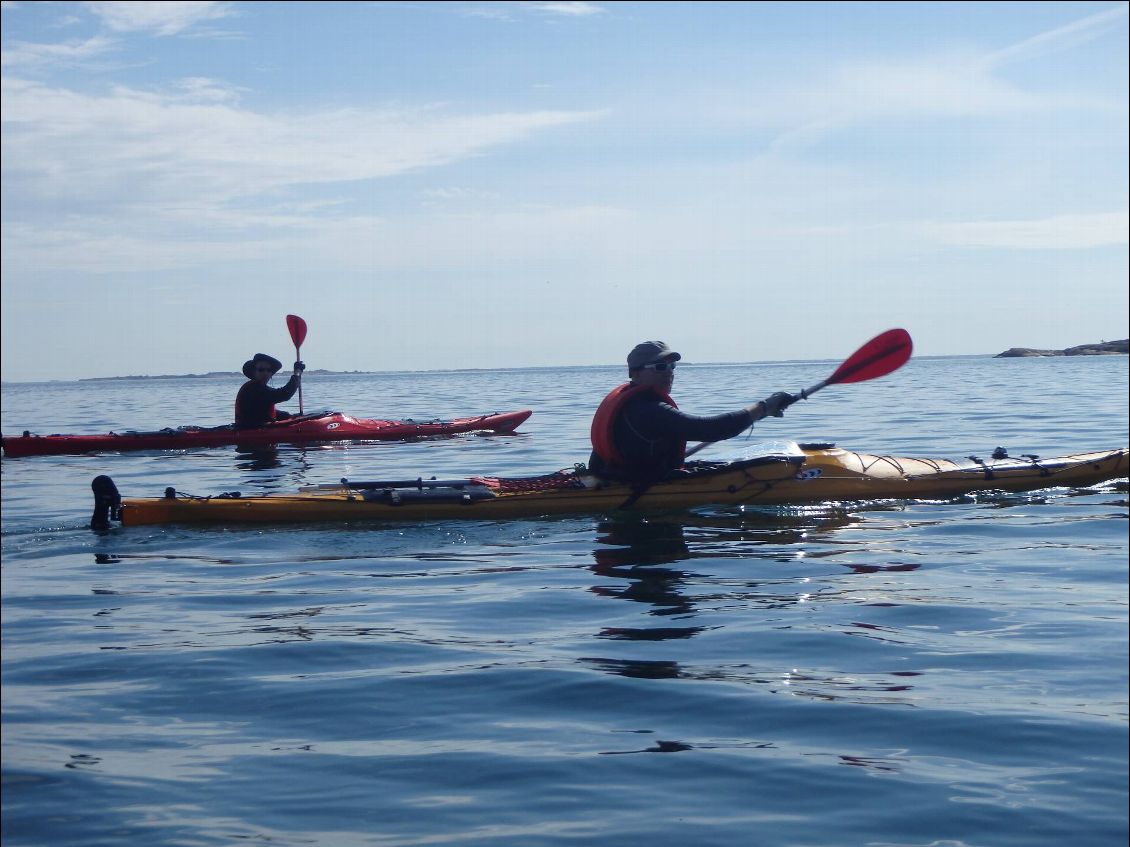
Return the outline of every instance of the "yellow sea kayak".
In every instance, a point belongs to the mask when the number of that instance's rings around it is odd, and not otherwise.
[[[1021,491],[1054,487],[1081,487],[1127,476],[1129,447],[1046,459],[1034,456],[1008,457],[998,450],[995,458],[959,460],[907,458],[855,452],[830,445],[799,445],[788,443],[766,454],[727,462],[690,462],[686,470],[640,491],[625,483],[603,481],[579,468],[533,477],[352,481],[308,487],[290,495],[242,496],[237,492],[202,497],[167,489],[163,497],[122,499],[110,477],[97,477],[92,485],[97,499],[92,528],[107,529],[112,518],[126,525],[178,523],[300,523],[326,521],[492,520],[561,514],[680,509],[712,505],[774,505],[859,500],[948,498],[978,491]]]

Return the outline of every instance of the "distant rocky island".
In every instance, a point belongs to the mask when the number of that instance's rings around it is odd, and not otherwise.
[[[1029,348],[1011,348],[995,356],[994,358],[1027,357],[1078,356],[1090,356],[1124,354],[1130,353],[1130,339],[1082,345],[1061,350],[1049,350]]]

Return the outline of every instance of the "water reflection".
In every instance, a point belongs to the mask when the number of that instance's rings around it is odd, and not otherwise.
[[[612,674],[629,678],[659,680],[684,678],[689,676],[678,662],[661,660],[625,660],[597,657],[585,657],[578,660],[580,663],[591,666],[606,673]]]
[[[621,755],[639,753],[667,753],[688,751],[695,749],[692,745],[677,741],[657,740],[654,745],[644,748],[632,750],[628,750],[606,751],[599,754],[601,755]]]
[[[145,554],[106,552],[93,553],[95,562],[102,565],[113,564],[119,564],[126,560],[151,561],[165,561],[169,562],[184,561],[194,561],[220,565],[235,564],[239,561],[233,558],[186,554]]]
[[[668,753],[695,750],[739,749],[744,750],[767,750],[778,749],[772,742],[759,741],[736,741],[721,743],[716,741],[707,743],[699,742],[692,744],[687,742],[657,739],[651,746],[628,750],[615,750],[603,752],[599,755],[619,755],[641,753]],[[630,733],[646,735],[654,734],[654,730],[629,730]]]
[[[657,641],[692,637],[706,630],[708,628],[696,626],[692,627],[673,627],[638,629],[639,628],[608,627],[604,628],[599,632],[598,637],[613,639],[645,641]]]
[[[698,604],[688,596],[688,587],[713,581],[713,575],[667,566],[693,559],[749,558],[794,560],[800,551],[793,549],[806,539],[811,523],[771,523],[761,519],[762,525],[749,525],[739,517],[723,519],[689,516],[687,521],[631,519],[611,519],[599,524],[591,571],[598,576],[616,580],[616,584],[600,583],[589,588],[593,594],[647,604],[652,607],[647,614],[659,616],[695,616]],[[604,638],[652,641],[692,637],[707,628],[699,626],[652,628],[605,628],[599,635]],[[743,581],[740,593],[696,595],[697,602],[716,602],[725,599],[749,603],[754,601],[776,607],[797,602],[796,595],[758,592],[763,583]],[[751,553],[751,543],[767,549]],[[687,539],[690,527],[694,548]]]
[[[667,564],[691,558],[690,550],[686,542],[683,524],[673,522],[659,522],[637,519],[607,520],[598,525],[597,542],[607,546],[594,550],[597,569],[621,566],[633,567],[645,565]]]
[[[872,757],[864,757],[844,754],[840,754],[839,757],[840,764],[855,767],[860,767],[885,773],[897,773],[901,771],[899,764],[894,759],[884,759]]]
[[[697,665],[664,660],[615,659],[604,657],[583,657],[577,661],[582,665],[606,673],[633,679],[662,680],[694,680],[762,687],[770,693],[782,694],[820,701],[841,701],[877,705],[913,705],[914,684],[910,680],[923,674],[917,671],[881,672],[851,675],[819,671],[758,669],[746,663],[723,665]]]
[[[307,483],[307,477],[313,465],[309,453],[317,452],[318,448],[298,445],[265,445],[247,446],[235,445],[235,471],[256,475],[248,482],[253,482],[260,489],[267,492],[280,490],[289,491]]]
[[[645,616],[696,618],[709,616],[714,625],[654,626],[607,626],[593,636],[603,641],[659,642],[691,639],[706,632],[751,625],[747,614],[739,623],[725,624],[729,618],[711,612],[740,610],[744,613],[770,613],[827,599],[841,599],[849,589],[842,583],[852,575],[917,570],[918,564],[887,561],[873,564],[847,563],[842,576],[824,585],[812,583],[812,560],[844,553],[844,543],[834,536],[862,519],[840,512],[830,515],[736,515],[732,513],[692,514],[684,520],[608,520],[598,525],[591,572],[607,580],[589,588],[594,595],[646,604]],[[761,687],[775,693],[815,700],[905,705],[912,702],[914,671],[846,675],[811,669],[756,667],[743,661],[725,664],[689,664],[664,658],[646,658],[591,654],[577,660],[579,664],[603,673],[641,680],[698,680]],[[895,644],[900,641],[898,631],[867,621],[848,622],[844,633]],[[750,568],[722,564],[724,559],[747,559]],[[623,752],[665,752],[654,747]],[[693,569],[686,565],[693,559],[700,563]]]
[[[282,467],[282,462],[279,456],[279,448],[275,445],[251,446],[237,444],[235,448],[236,461],[235,468],[242,471],[258,471],[269,470]]]
[[[618,580],[616,585],[600,584],[590,587],[593,594],[647,604],[653,607],[648,613],[654,615],[684,615],[693,613],[694,606],[681,590],[693,575],[681,570],[655,566],[662,563],[673,563],[692,557],[681,524],[632,520],[608,520],[598,527],[597,543],[605,545],[594,550],[593,574]],[[619,627],[602,629],[599,635],[605,638],[652,641],[691,637],[704,629],[695,627],[632,628]]]

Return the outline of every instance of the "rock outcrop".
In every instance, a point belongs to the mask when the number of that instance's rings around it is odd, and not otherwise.
[[[1061,350],[1047,350],[1031,348],[1011,348],[999,354],[995,358],[1026,357],[1069,356],[1085,356],[1126,354],[1130,353],[1130,339],[1081,345]]]

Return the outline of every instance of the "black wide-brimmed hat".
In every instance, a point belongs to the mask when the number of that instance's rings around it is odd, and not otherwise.
[[[251,360],[246,361],[243,365],[242,370],[243,374],[249,379],[254,379],[256,365],[261,362],[269,364],[272,370],[272,375],[282,368],[282,363],[278,360],[266,354],[260,353],[256,353]]]

